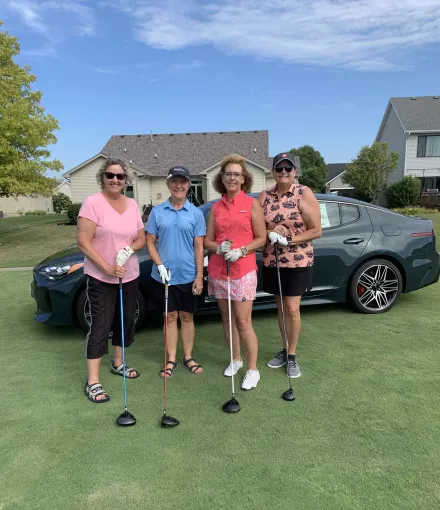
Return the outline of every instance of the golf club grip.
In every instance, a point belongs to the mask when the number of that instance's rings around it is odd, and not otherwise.
[[[226,271],[228,278],[230,275],[230,261],[228,260],[226,260]],[[233,241],[227,238],[225,240],[226,242],[230,242],[232,247],[232,243]]]

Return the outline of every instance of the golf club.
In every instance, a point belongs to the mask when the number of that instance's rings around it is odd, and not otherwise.
[[[166,370],[167,360],[167,336],[168,314],[168,290],[169,286],[168,281],[165,285],[165,308],[164,331],[164,393],[164,406],[163,415],[161,419],[161,427],[173,427],[179,425],[180,422],[176,419],[166,414],[166,396],[167,392],[166,388],[167,382]]]
[[[276,263],[278,282],[279,293],[281,306],[281,310],[283,329],[283,338],[284,348],[286,352],[286,356],[288,356],[288,346],[285,319],[283,300],[282,290],[281,285],[280,270],[279,266],[278,247],[277,241],[274,245],[274,251]],[[287,371],[288,364],[288,360],[287,358],[286,369],[286,373],[288,377],[289,383],[289,389],[282,394],[282,398],[287,401],[292,401],[295,399],[291,381]]]
[[[231,301],[230,273],[230,262],[229,260],[226,261],[227,279],[228,305],[229,323],[229,330],[230,350],[231,366],[233,369],[233,356],[232,333],[232,324]],[[234,413],[238,412],[241,408],[239,402],[235,398],[234,374],[232,369],[232,398],[223,405],[224,412],[230,413]]]
[[[127,401],[126,378],[125,348],[125,335],[124,328],[123,305],[123,297],[122,278],[119,278],[120,309],[121,319],[121,333],[122,347],[123,369],[124,398],[124,406],[125,410],[116,420],[117,425],[122,426],[131,426],[136,424],[136,419],[132,414],[128,412]]]

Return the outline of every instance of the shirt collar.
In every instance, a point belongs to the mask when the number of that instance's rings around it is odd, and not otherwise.
[[[175,210],[170,201],[170,197],[165,203],[164,208],[168,208],[169,209]],[[184,204],[181,209],[189,210],[190,204],[189,200],[187,198]]]
[[[292,195],[294,194],[294,190],[296,186],[295,182],[293,182],[288,191],[283,193],[283,197],[285,195]],[[276,185],[269,189],[269,194],[277,194],[277,185]]]
[[[242,202],[246,195],[245,194],[243,190],[241,190],[231,201],[230,203],[235,205],[239,205]],[[222,201],[226,204],[227,204],[227,193],[225,193],[222,197]]]

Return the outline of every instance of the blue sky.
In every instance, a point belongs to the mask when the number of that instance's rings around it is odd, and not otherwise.
[[[327,163],[351,161],[362,146],[373,142],[389,98],[396,96],[439,95],[440,0],[260,0],[110,0],[106,1],[90,0],[0,0],[2,28],[19,37],[21,53],[16,62],[30,64],[47,111],[59,120],[58,143],[52,149],[53,156],[61,160],[67,170],[98,153],[111,135],[218,131],[269,130],[270,155],[308,143],[321,151]]]

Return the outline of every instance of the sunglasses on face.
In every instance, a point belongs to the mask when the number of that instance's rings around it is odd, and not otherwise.
[[[276,173],[281,173],[284,169],[286,173],[291,173],[293,169],[293,167],[278,167],[276,168],[275,169]]]
[[[107,179],[110,180],[114,179],[115,176],[119,181],[122,181],[126,179],[126,174],[122,173],[114,174],[116,173],[109,172],[105,172],[104,174]]]

